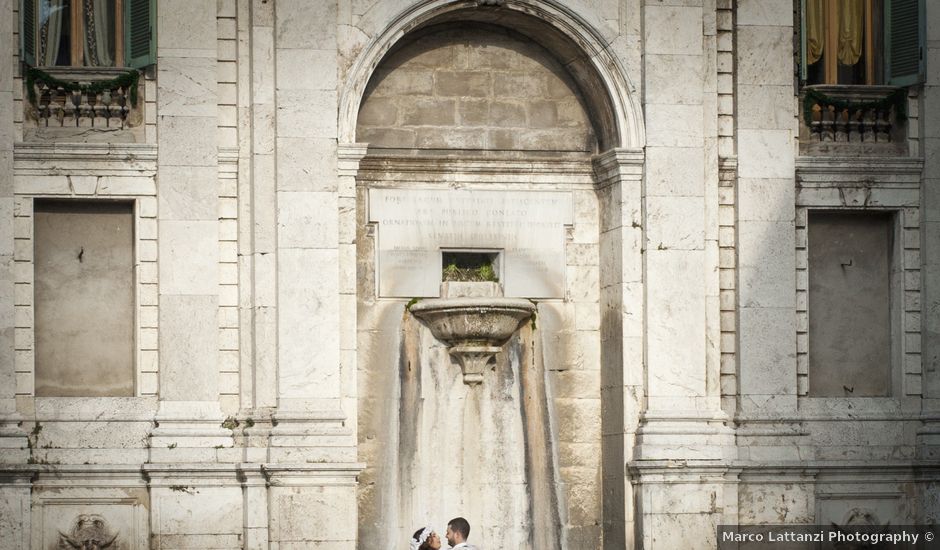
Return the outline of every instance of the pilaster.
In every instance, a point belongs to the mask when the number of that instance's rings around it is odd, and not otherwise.
[[[270,460],[269,448],[273,417],[277,404],[277,331],[276,166],[275,159],[276,149],[274,35],[274,4],[252,0],[238,0],[236,6],[237,22],[238,82],[245,84],[238,87],[239,138],[238,205],[239,229],[238,233],[240,409],[235,421],[242,428],[235,433],[237,446],[243,448],[245,461],[264,463]]]
[[[934,2],[926,2],[926,81],[923,88],[919,131],[923,139],[924,170],[922,179],[921,230],[922,285],[922,328],[921,343],[925,424],[919,431],[920,453],[924,459],[940,459],[940,5]]]
[[[736,205],[738,242],[738,343],[740,414],[745,417],[763,417],[795,411],[797,398],[796,332],[795,177],[795,153],[796,117],[768,116],[768,97],[793,97],[793,15],[791,9],[768,9],[759,2],[739,2],[735,11],[737,43],[735,49],[737,120],[738,187]]]
[[[641,466],[630,466],[629,473],[634,485],[637,520],[640,525],[637,531],[634,548],[651,549],[670,549],[679,548],[711,549],[717,547],[716,535],[718,524],[738,524],[738,479],[740,471],[720,461],[696,461],[677,468],[673,461],[649,461]]]
[[[274,88],[276,132],[275,157],[277,344],[277,408],[272,436],[271,460],[276,461],[342,461],[355,459],[354,411],[354,401],[348,401],[346,396],[355,394],[355,324],[355,301],[348,268],[352,257],[354,206],[351,189],[340,192],[337,169],[337,76],[336,1],[319,3],[314,12],[306,1],[288,0],[275,4],[273,53],[277,79]]]
[[[214,460],[216,445],[231,446],[231,433],[221,427],[222,414],[219,402],[219,341],[218,318],[219,296],[219,213],[217,128],[217,7],[215,2],[170,0],[161,3],[158,21],[158,63],[157,96],[159,157],[157,173],[158,187],[160,334],[160,405],[151,439],[151,460],[156,462],[187,460],[197,462]],[[164,453],[168,449],[178,449],[173,453]]]
[[[30,548],[31,530],[31,497],[32,481],[37,467],[32,465],[22,465],[3,469],[0,473],[0,525],[0,538],[3,542],[3,548],[17,549]]]
[[[14,105],[13,50],[14,44],[12,38],[17,18],[13,15],[13,0],[0,0],[0,36],[7,37],[0,42],[0,462],[25,462],[28,455],[25,432],[18,427],[21,418],[16,409],[15,397],[17,382],[15,372],[15,333],[14,298],[15,281],[14,268],[14,192],[13,179]]]
[[[240,476],[244,493],[244,550],[267,550],[269,546],[269,520],[270,514],[268,496],[267,478],[263,467],[259,464],[245,464],[241,466]]]
[[[624,474],[624,466],[632,457],[635,436],[644,395],[643,318],[642,238],[641,185],[643,176],[644,154],[642,150],[614,149],[594,159],[600,217],[599,255],[605,268],[600,270],[601,328],[601,364],[603,527],[605,548],[624,548],[632,538],[633,530],[632,487]]]
[[[633,460],[702,459],[718,460],[727,456],[732,434],[725,426],[727,418],[720,408],[719,368],[714,340],[718,335],[717,172],[717,89],[715,78],[716,35],[714,2],[675,5],[647,2],[643,9],[645,35],[647,152],[642,191],[643,271],[645,286],[645,383],[647,399],[641,418]]]
[[[218,547],[227,548],[242,547],[245,525],[245,508],[247,499],[243,495],[241,468],[235,465],[192,463],[146,464],[143,471],[148,482],[149,494],[149,514],[150,543],[152,548],[205,547]]]
[[[355,463],[343,464],[320,463],[320,464],[292,465],[288,467],[269,465],[263,468],[268,480],[267,502],[272,511],[269,521],[269,543],[275,547],[326,547],[339,550],[356,548],[357,503],[356,491],[357,477],[363,466]]]
[[[647,139],[645,166],[640,193],[641,202],[643,310],[637,321],[643,329],[643,387],[646,399],[639,412],[633,452],[625,458],[632,487],[633,528],[628,546],[647,548],[712,548],[716,542],[700,534],[713,533],[736,496],[733,475],[729,476],[728,465],[734,457],[734,435],[720,401],[720,329],[718,229],[718,159],[717,8],[715,1],[688,3],[644,2],[642,9],[644,36],[644,86]],[[671,522],[680,522],[685,528],[675,531],[663,527]]]
[[[239,50],[247,61],[239,64],[240,76],[248,96],[239,98],[246,126],[241,134],[245,170],[240,176],[241,197],[240,212],[246,222],[241,227],[239,243],[241,258],[240,268],[242,285],[242,318],[248,325],[242,336],[251,338],[251,345],[243,345],[241,349],[250,354],[243,363],[252,367],[242,369],[242,407],[247,410],[272,409],[277,405],[277,312],[276,187],[275,156],[276,152],[274,34],[274,6],[270,3],[247,0],[239,2],[239,22],[247,28],[240,32]]]

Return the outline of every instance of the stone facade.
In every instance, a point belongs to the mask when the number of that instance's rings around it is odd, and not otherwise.
[[[940,4],[925,2],[924,81],[903,88],[906,114],[867,130],[806,118],[798,74],[799,2],[752,0],[159,0],[153,20],[157,63],[140,71],[137,103],[114,115],[96,110],[107,98],[81,96],[78,111],[26,89],[33,84],[19,51],[24,2],[0,1],[0,548],[45,550],[95,539],[109,548],[404,549],[415,528],[465,515],[473,526],[470,541],[488,549],[715,548],[718,524],[940,524]],[[815,326],[812,304],[835,308],[852,287],[820,303],[817,291],[851,268],[881,270],[879,338],[865,343],[879,350],[876,376],[838,361],[840,323]],[[882,228],[879,254],[827,244],[817,220],[829,220],[828,235],[847,217]],[[478,320],[460,325],[452,315],[496,315],[500,307],[529,298],[534,305],[508,338],[481,337]],[[491,262],[483,282],[447,282],[440,251]],[[464,304],[458,313],[441,312],[449,333],[410,312],[416,300],[436,297],[418,310]],[[849,92],[867,98],[895,90],[861,86]],[[121,224],[104,223],[101,212],[121,214]],[[820,371],[843,377],[822,387]],[[848,333],[868,320],[845,318]],[[877,141],[852,140],[854,130]]]

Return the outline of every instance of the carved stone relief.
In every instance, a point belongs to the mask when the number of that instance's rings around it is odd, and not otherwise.
[[[65,533],[60,531],[58,544],[56,550],[78,549],[83,550],[100,550],[109,549],[116,550],[120,549],[119,532],[111,529],[103,516],[96,514],[80,514],[75,519],[69,532]]]

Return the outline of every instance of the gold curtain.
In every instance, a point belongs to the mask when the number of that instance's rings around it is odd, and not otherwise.
[[[839,25],[838,46],[838,60],[843,65],[851,66],[856,64],[861,57],[863,49],[864,21],[864,0],[838,0]]]
[[[811,65],[819,61],[824,51],[825,37],[825,0],[806,0],[805,7],[806,56],[806,61],[807,65]]]

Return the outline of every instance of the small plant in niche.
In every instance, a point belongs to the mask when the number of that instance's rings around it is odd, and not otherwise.
[[[442,281],[447,282],[499,282],[497,268],[498,253],[493,252],[462,252],[444,251],[442,255]]]

